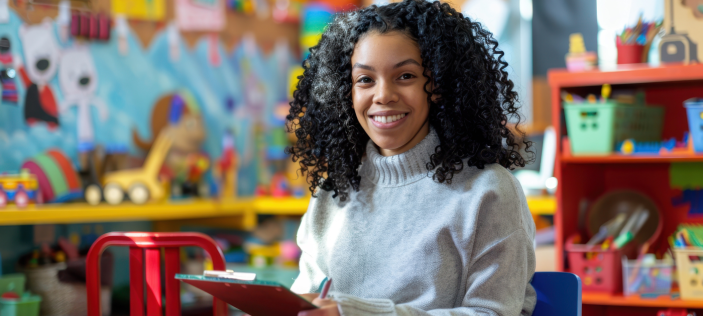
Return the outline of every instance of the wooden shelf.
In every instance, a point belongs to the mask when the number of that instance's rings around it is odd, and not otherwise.
[[[647,307],[672,308],[683,308],[696,309],[703,308],[703,300],[685,300],[678,298],[673,299],[668,295],[663,295],[656,298],[642,298],[638,296],[632,296],[626,297],[621,294],[612,295],[608,294],[587,292],[583,292],[582,297],[582,304],[597,305],[626,306]]]
[[[565,163],[591,163],[595,164],[608,163],[660,163],[683,162],[703,162],[703,155],[674,155],[670,156],[650,155],[626,155],[616,154],[600,156],[574,156],[567,154],[561,156],[561,161]]]
[[[552,215],[555,213],[557,204],[554,196],[527,196],[527,202],[531,213],[537,215]]]
[[[689,65],[684,65],[680,64],[657,67],[651,67],[645,64],[640,65],[634,64],[632,65],[620,65],[616,68],[610,69],[603,69],[581,72],[570,72],[565,69],[557,69],[549,70],[548,75],[549,84],[553,87],[561,87],[599,86],[606,83],[611,84],[632,84],[670,82],[697,80],[703,80],[703,64]]]
[[[218,202],[209,200],[195,200],[173,201],[140,205],[125,203],[116,206],[105,204],[94,206],[83,203],[49,204],[38,206],[31,206],[25,209],[18,209],[12,206],[0,210],[0,225],[14,225],[62,223],[108,222],[125,221],[152,221],[222,217],[252,214],[291,215],[302,215],[306,212],[309,202],[309,198],[280,198],[266,197],[264,198],[253,198]],[[544,197],[528,197],[527,201],[531,211],[542,215],[555,213],[556,202],[552,196]]]
[[[31,206],[25,209],[19,209],[12,205],[0,211],[0,225],[12,225],[58,223],[104,222],[121,221],[137,221],[142,220],[149,221],[220,217],[242,215],[248,212],[258,214],[294,214],[301,215],[307,210],[308,198],[297,199],[293,198],[262,198],[260,199],[246,199],[216,202],[209,200],[194,200],[172,201],[160,203],[150,203],[143,205],[137,205],[130,203],[124,203],[116,206],[105,204],[94,206],[83,203],[49,204],[38,206]]]
[[[257,213],[261,214],[284,215],[301,215],[306,212],[309,204],[309,198],[280,198],[267,197],[263,198],[257,198],[252,200],[253,208]]]

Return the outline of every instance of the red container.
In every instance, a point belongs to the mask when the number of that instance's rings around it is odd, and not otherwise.
[[[622,249],[608,250],[602,250],[600,245],[589,246],[584,244],[574,244],[573,242],[576,236],[572,236],[567,242],[565,248],[567,253],[570,270],[570,272],[579,276],[582,282],[582,291],[588,291],[603,292],[614,294],[622,291],[622,256],[631,254],[634,249],[631,242]]]
[[[643,58],[644,49],[644,45],[634,44],[617,44],[617,50],[618,54],[617,61],[618,64],[629,64],[647,62]]]

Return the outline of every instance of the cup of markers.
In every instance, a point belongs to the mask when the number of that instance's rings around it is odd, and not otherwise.
[[[625,64],[642,63],[648,61],[648,54],[652,41],[661,28],[661,22],[643,22],[641,16],[640,18],[635,26],[626,28],[622,33],[616,36],[616,45],[618,54],[617,61],[618,64]]]

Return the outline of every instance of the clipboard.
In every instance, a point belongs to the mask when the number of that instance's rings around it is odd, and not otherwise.
[[[317,308],[316,306],[291,291],[279,283],[266,281],[247,281],[225,278],[211,277],[199,275],[176,274],[175,278],[181,281],[196,287],[231,305],[252,316],[297,316],[298,312]]]

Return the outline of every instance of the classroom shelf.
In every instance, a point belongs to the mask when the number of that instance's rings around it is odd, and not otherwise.
[[[565,69],[558,69],[550,70],[548,74],[549,82],[551,86],[565,87],[598,86],[607,83],[612,85],[615,84],[631,84],[652,83],[673,82],[703,79],[703,64],[689,65],[676,64],[657,67],[651,67],[646,64],[633,64],[629,65],[618,65],[616,68],[604,70],[596,70],[581,72],[570,72]]]
[[[562,154],[561,161],[565,163],[595,163],[599,164],[604,163],[660,163],[683,162],[703,162],[703,155],[674,155],[670,156],[650,155],[627,155],[615,154],[604,156],[575,156],[568,154]]]
[[[238,200],[217,202],[208,200],[193,200],[175,201],[137,205],[130,203],[125,203],[116,206],[105,204],[93,206],[84,203],[50,204],[38,206],[31,206],[25,209],[18,209],[12,206],[0,210],[0,225],[48,224],[98,222],[131,221],[145,220],[150,221],[207,218],[243,215],[247,213],[279,215],[301,215],[306,212],[309,202],[309,198],[280,198],[267,197],[263,198],[251,198]],[[556,202],[553,197],[527,197],[529,208],[533,213],[543,215],[553,214],[556,207]]]
[[[696,309],[703,308],[703,300],[685,300],[678,298],[673,299],[668,295],[663,295],[656,298],[642,298],[638,296],[632,296],[626,297],[621,294],[617,294],[613,295],[609,294],[588,292],[582,292],[582,304],[597,305],[626,306],[647,307],[670,308],[683,308]]]
[[[661,216],[661,231],[649,249],[662,252],[669,245],[665,238],[673,233],[681,221],[694,221],[687,216],[687,207],[673,205],[672,200],[681,193],[670,186],[669,163],[680,162],[703,162],[703,155],[623,155],[615,153],[601,156],[573,156],[569,149],[561,96],[563,92],[579,94],[599,93],[601,84],[611,84],[614,89],[634,90],[644,89],[646,103],[661,106],[665,109],[661,139],[681,138],[689,128],[685,109],[682,104],[686,99],[703,95],[703,64],[689,65],[678,64],[655,67],[644,65],[623,65],[611,70],[602,69],[583,72],[569,72],[563,69],[549,70],[548,78],[551,89],[552,123],[557,133],[557,151],[554,176],[559,180],[555,218],[555,261],[557,271],[564,271],[568,267],[564,253],[565,242],[570,236],[584,232],[580,227],[583,220],[579,211],[585,201],[593,203],[606,193],[617,190],[632,190],[644,193],[658,205]],[[669,295],[651,299],[644,299],[637,296],[625,297],[620,294],[612,295],[599,293],[583,292],[582,304],[597,307],[587,315],[626,315],[653,314],[658,308],[676,308],[703,309],[703,301],[672,299]]]

